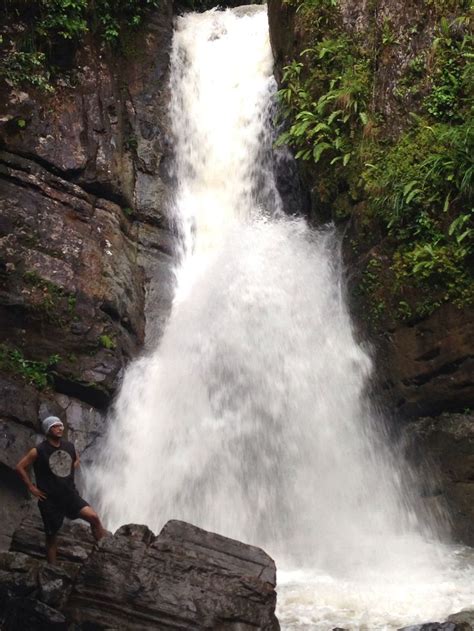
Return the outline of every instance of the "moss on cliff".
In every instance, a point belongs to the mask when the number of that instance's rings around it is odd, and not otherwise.
[[[396,15],[387,2],[369,2],[358,21],[347,15],[347,4],[339,0],[288,0],[295,11],[296,46],[283,71],[280,99],[288,126],[278,142],[290,144],[304,165],[312,189],[315,211],[321,217],[331,216],[337,221],[351,219],[358,229],[350,231],[353,256],[364,258],[363,273],[355,292],[364,295],[369,305],[369,318],[375,327],[385,319],[408,320],[428,315],[446,301],[462,307],[473,302],[472,260],[474,252],[474,230],[472,204],[474,184],[474,125],[472,121],[472,67],[473,43],[467,2],[441,2],[408,3],[406,16]]]

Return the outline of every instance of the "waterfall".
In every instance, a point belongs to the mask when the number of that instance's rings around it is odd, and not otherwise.
[[[365,393],[374,369],[370,355],[356,339],[345,302],[337,236],[331,226],[314,232],[302,218],[284,216],[273,176],[271,112],[275,86],[265,7],[244,7],[234,10],[190,14],[177,19],[172,53],[170,118],[175,142],[175,198],[168,211],[178,229],[175,299],[169,319],[158,346],[129,366],[110,421],[110,430],[99,462],[87,474],[87,484],[109,529],[128,522],[145,523],[158,532],[168,519],[183,519],[213,531],[264,547],[276,560],[282,576],[280,615],[287,628],[327,629],[345,621],[353,629],[366,622],[370,628],[394,628],[402,620],[417,621],[464,603],[468,589],[458,576],[454,599],[451,575],[442,574],[454,552],[438,542],[435,527],[418,518],[414,481],[401,455],[389,448],[383,416],[374,409]],[[389,594],[379,603],[381,585]]]

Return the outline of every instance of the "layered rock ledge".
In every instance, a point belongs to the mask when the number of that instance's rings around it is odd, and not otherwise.
[[[280,628],[275,614],[276,598],[276,570],[274,561],[261,549],[206,531],[181,521],[169,521],[157,537],[145,526],[125,525],[95,546],[87,528],[79,524],[68,524],[61,533],[59,564],[52,566],[44,562],[41,523],[37,517],[28,517],[15,533],[10,552],[0,553],[0,627],[6,631],[25,629],[30,631],[74,629],[78,631],[109,629],[143,630],[148,629],[232,629],[236,631],[275,630]]]

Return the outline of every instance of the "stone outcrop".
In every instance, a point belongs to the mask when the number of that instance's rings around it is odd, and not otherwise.
[[[136,630],[155,629],[232,629],[236,631],[277,630],[279,625],[274,613],[276,602],[276,570],[273,560],[260,549],[202,530],[184,522],[169,521],[157,537],[145,526],[125,525],[97,546],[93,544],[88,530],[79,524],[68,525],[62,531],[60,545],[60,564],[51,567],[39,558],[43,556],[41,528],[38,519],[29,517],[15,534],[11,551],[0,554],[0,623],[5,631],[27,628],[32,631],[43,629],[67,629],[72,622],[78,630],[111,628]]]
[[[173,2],[167,0],[152,14],[141,31],[130,39],[127,57],[115,56],[90,36],[76,53],[71,76],[58,82],[52,95],[29,87],[12,87],[3,81],[0,108],[0,506],[0,547],[5,547],[27,500],[11,469],[22,454],[34,444],[40,420],[51,413],[61,417],[84,459],[97,438],[104,432],[105,411],[120,381],[125,364],[140,351],[146,338],[152,343],[159,336],[171,302],[174,237],[167,218],[169,139],[167,115],[169,56],[172,34]],[[145,318],[149,307],[154,318]],[[16,27],[0,24],[0,29]]]

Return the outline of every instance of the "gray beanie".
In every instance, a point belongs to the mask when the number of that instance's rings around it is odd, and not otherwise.
[[[64,426],[63,422],[57,417],[55,416],[49,416],[42,421],[42,428],[45,435],[48,435],[49,432],[52,427],[56,425],[61,425],[63,428]]]

